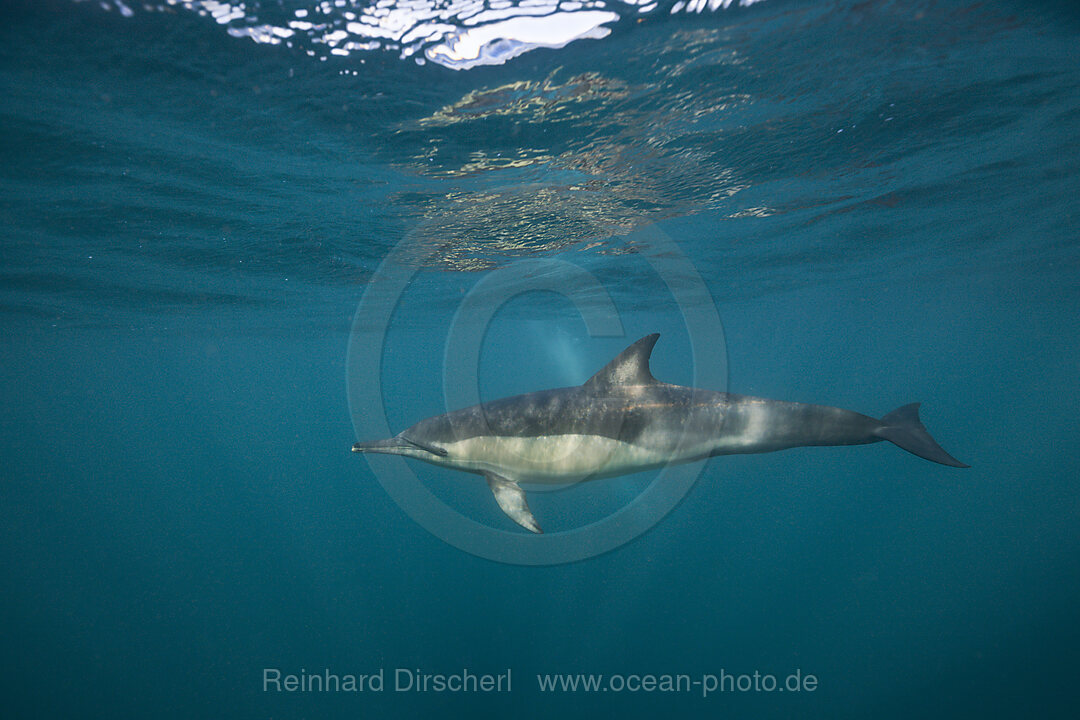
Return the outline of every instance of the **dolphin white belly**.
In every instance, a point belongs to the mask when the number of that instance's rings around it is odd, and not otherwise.
[[[461,458],[453,464],[459,469],[480,473],[492,473],[514,478],[517,482],[560,484],[621,475],[663,466],[677,460],[670,455],[651,448],[597,435],[565,434],[530,437],[478,436],[444,444],[449,457]]]

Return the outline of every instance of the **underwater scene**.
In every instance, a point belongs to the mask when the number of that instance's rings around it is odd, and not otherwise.
[[[1080,11],[1073,2],[992,0],[8,0],[0,5],[0,349],[0,632],[4,718],[713,717],[750,718],[1075,717],[1080,641]]]

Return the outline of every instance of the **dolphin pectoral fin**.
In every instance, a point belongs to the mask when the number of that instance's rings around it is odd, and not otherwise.
[[[488,484],[493,493],[497,503],[504,513],[518,524],[532,532],[540,534],[542,530],[529,509],[524,491],[517,483],[492,473],[485,473]]]

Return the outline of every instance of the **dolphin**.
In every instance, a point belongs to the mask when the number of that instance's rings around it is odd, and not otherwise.
[[[536,534],[542,532],[527,503],[522,483],[560,484],[616,476],[728,454],[772,452],[793,447],[855,445],[888,440],[904,450],[931,461],[953,467],[969,467],[949,455],[930,435],[918,417],[919,403],[905,405],[879,419],[840,408],[759,398],[669,384],[654,379],[648,362],[660,334],[651,334],[633,343],[581,386],[537,391],[465,408],[420,421],[391,438],[353,444],[352,452],[401,455],[484,476],[500,508],[513,521]]]

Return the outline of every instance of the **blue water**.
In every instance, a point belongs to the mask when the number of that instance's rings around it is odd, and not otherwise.
[[[249,3],[234,20],[194,5],[48,2],[5,3],[0,11],[0,324],[0,476],[1,670],[4,717],[657,717],[1073,717],[1080,660],[1080,453],[1076,439],[1080,365],[1080,16],[1069,2],[766,2],[694,12],[607,2],[606,37],[542,43],[497,38],[463,66],[438,45],[467,35],[466,19],[413,46],[394,41],[333,54],[324,38],[364,7],[326,5],[327,29],[269,42],[310,4]],[[939,467],[886,444],[713,458],[682,501],[649,531],[610,552],[571,563],[527,567],[473,556],[436,537],[392,500],[376,467],[353,453],[357,389],[377,381],[393,433],[472,391],[484,399],[581,382],[629,343],[660,331],[652,369],[664,381],[694,383],[693,353],[708,355],[732,392],[845,407],[878,416],[914,400],[934,437],[972,469]],[[540,692],[537,674],[754,674],[814,674],[813,692]],[[637,498],[654,478],[647,473],[529,497],[551,538],[597,521]],[[479,478],[408,461],[422,484],[462,516],[521,541]],[[446,349],[479,282],[505,288],[516,268],[548,285],[489,305],[471,368]],[[394,692],[395,669],[513,674],[510,693]],[[266,670],[387,674],[383,693],[267,692]],[[388,271],[409,275],[387,322],[354,314]],[[350,364],[350,338],[364,331],[385,342],[381,366]],[[723,336],[701,337],[700,313],[716,308]],[[573,296],[570,268],[586,272],[600,289]],[[617,326],[590,329],[581,309]],[[685,300],[700,276],[710,297]]]

